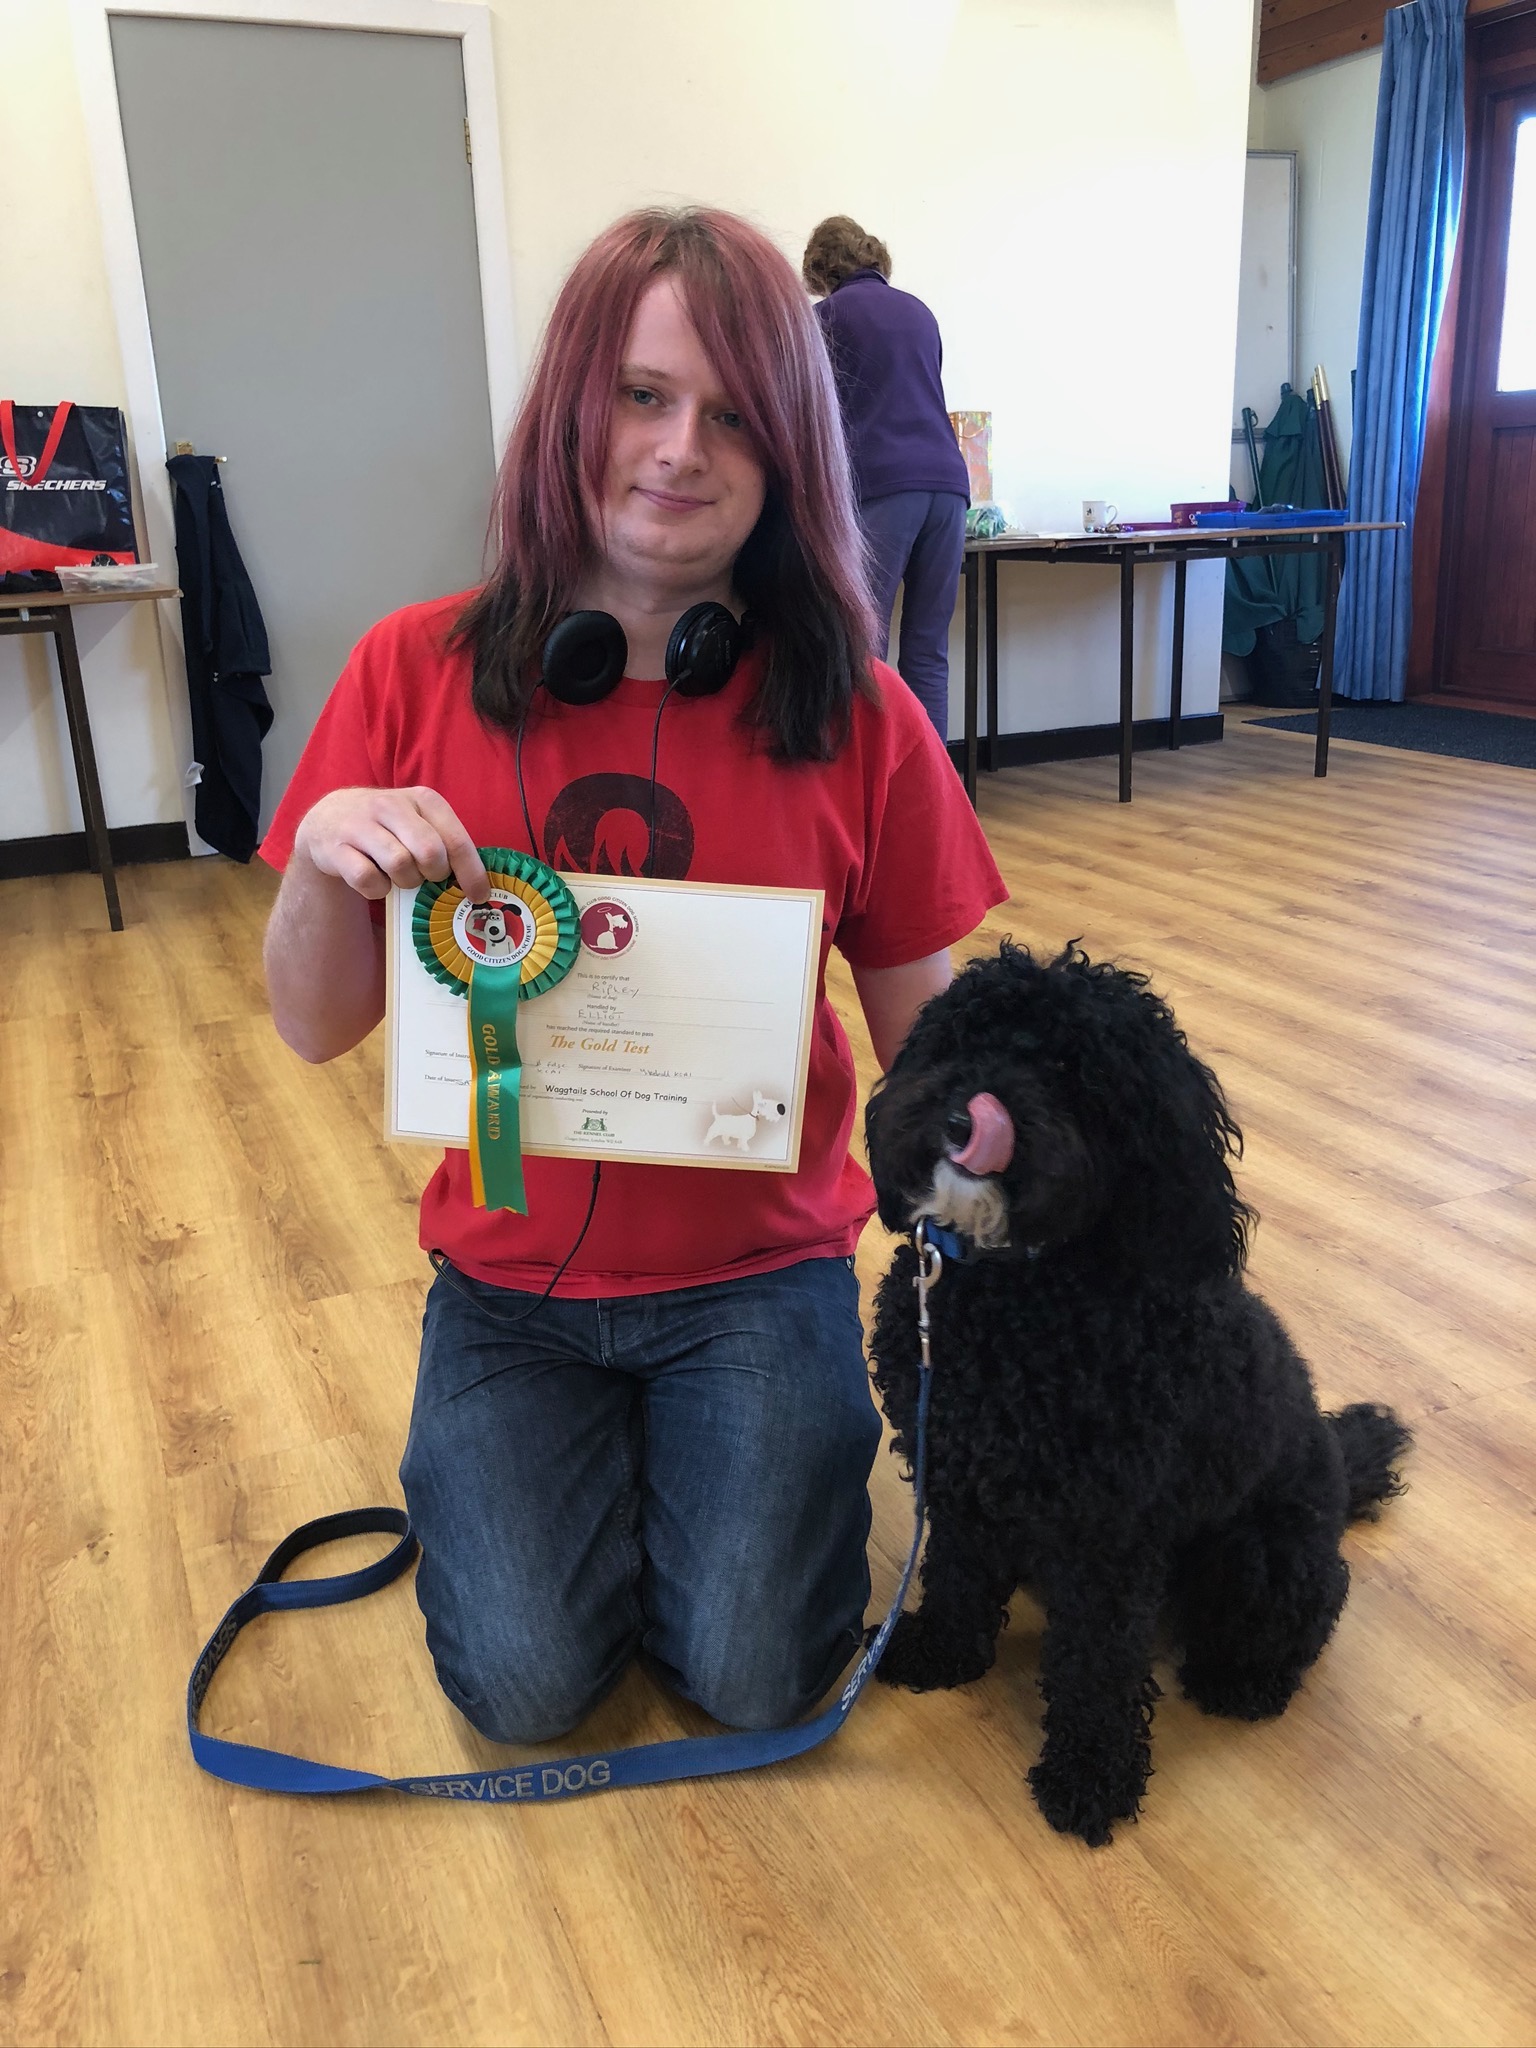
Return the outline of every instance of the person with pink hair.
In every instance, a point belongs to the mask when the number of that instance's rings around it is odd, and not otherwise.
[[[824,988],[830,946],[849,961],[877,1059],[888,1063],[920,1005],[950,980],[949,951],[1006,892],[945,752],[909,691],[871,653],[872,621],[836,396],[814,316],[785,257],[750,224],[722,212],[646,210],[614,224],[582,255],[559,295],[498,475],[494,567],[481,589],[399,611],[365,634],[331,696],[260,851],[285,873],[266,937],[267,980],[278,1031],[307,1060],[328,1060],[360,1042],[383,1014],[382,898],[451,874],[475,898],[488,882],[477,846],[509,846],[585,871],[824,891],[825,922],[798,1170],[781,1174],[656,1166],[527,1158],[527,1216],[474,1206],[465,1153],[449,1151],[421,1198],[421,1241],[435,1263],[401,1483],[423,1551],[417,1589],[442,1687],[479,1731],[496,1741],[542,1741],[581,1721],[638,1654],[666,1682],[732,1727],[779,1726],[813,1705],[859,1646],[867,1588],[868,1476],[879,1437],[863,1356],[852,1253],[874,1204],[867,1174],[848,1152],[857,1098],[853,1055]],[[696,614],[710,643],[694,662]]]

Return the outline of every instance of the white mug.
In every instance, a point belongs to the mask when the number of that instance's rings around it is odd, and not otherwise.
[[[1082,521],[1085,532],[1104,532],[1113,528],[1118,520],[1118,506],[1103,500],[1084,500],[1082,508]]]

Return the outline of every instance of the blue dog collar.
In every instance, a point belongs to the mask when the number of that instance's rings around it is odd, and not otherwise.
[[[976,1248],[967,1240],[935,1223],[932,1219],[924,1217],[923,1222],[924,1233],[927,1242],[935,1247],[947,1263],[968,1263],[976,1257]]]
[[[984,1257],[1006,1255],[1013,1247],[983,1248],[934,1222],[932,1218],[924,1217],[922,1221],[926,1241],[938,1250],[946,1263],[963,1264],[976,1263]],[[1032,1262],[1040,1257],[1044,1246],[1036,1244],[1023,1247],[1024,1258]]]

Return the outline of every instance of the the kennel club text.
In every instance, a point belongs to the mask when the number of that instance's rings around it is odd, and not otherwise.
[[[788,1171],[796,1167],[820,948],[823,899],[818,891],[759,889],[566,874],[578,907],[581,943],[574,967],[556,987],[518,1006],[522,1139],[525,1152]],[[414,891],[395,891],[389,911],[389,1136],[456,1145],[466,1143],[471,1089],[463,1004],[422,969],[409,937]]]

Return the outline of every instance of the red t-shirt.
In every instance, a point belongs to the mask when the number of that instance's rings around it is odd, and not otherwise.
[[[923,958],[966,936],[1007,893],[956,773],[915,697],[891,669],[876,665],[881,703],[856,699],[850,738],[835,762],[781,765],[739,716],[757,681],[751,655],[715,697],[670,699],[660,721],[654,874],[703,882],[823,889],[826,903],[799,1169],[791,1175],[605,1162],[593,1221],[557,1292],[578,1299],[658,1291],[776,1269],[808,1257],[851,1253],[874,1206],[870,1180],[847,1150],[856,1106],[855,1069],[846,1037],[825,993],[825,961],[831,943],[856,967],[887,968]],[[470,703],[470,656],[444,644],[466,600],[459,595],[399,611],[364,635],[330,696],[259,852],[275,868],[286,865],[301,818],[318,799],[340,786],[429,787],[442,794],[478,846],[528,847],[511,734],[481,722]],[[561,870],[636,875],[645,869],[652,739],[663,683],[626,679],[598,706],[567,707],[538,692],[523,741],[523,774],[539,855]],[[450,1150],[422,1195],[421,1242],[472,1275],[506,1287],[542,1291],[578,1236],[591,1192],[591,1162],[531,1156],[524,1163],[529,1215],[476,1208],[471,1198],[467,1151]]]

